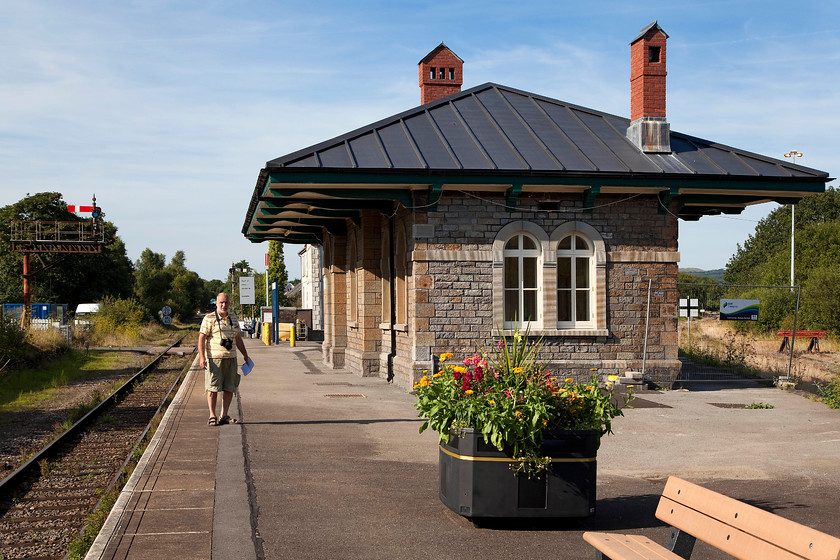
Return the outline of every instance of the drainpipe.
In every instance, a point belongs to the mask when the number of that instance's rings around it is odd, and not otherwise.
[[[390,310],[389,330],[390,334],[390,350],[387,359],[387,382],[393,382],[394,376],[394,359],[396,355],[396,296],[395,261],[395,225],[394,218],[392,215],[389,219],[388,233],[389,237],[389,272],[390,280],[389,284]]]

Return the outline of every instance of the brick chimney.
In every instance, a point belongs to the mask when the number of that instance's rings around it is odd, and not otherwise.
[[[670,153],[670,127],[666,119],[666,44],[668,36],[660,27],[656,21],[645,27],[631,43],[631,123],[627,131],[627,136],[634,144],[645,152],[662,153]]]
[[[425,104],[459,92],[463,83],[463,60],[456,55],[442,42],[419,62],[419,86],[421,90],[421,104]]]

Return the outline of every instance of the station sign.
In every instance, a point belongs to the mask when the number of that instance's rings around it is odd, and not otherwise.
[[[239,284],[240,292],[239,290],[240,305],[255,305],[255,279],[251,276],[244,276],[239,278]]]
[[[757,321],[758,319],[760,300],[724,299],[720,299],[720,320]]]

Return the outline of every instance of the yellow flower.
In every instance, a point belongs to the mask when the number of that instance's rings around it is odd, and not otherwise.
[[[612,382],[616,381],[620,378],[616,375],[609,375],[607,379]]]
[[[466,367],[460,366],[454,366],[453,369],[456,373],[460,373],[461,374],[466,373],[467,370]]]
[[[566,378],[565,381],[567,383],[573,383],[574,381],[574,379],[570,378]]]
[[[515,415],[516,417],[520,417],[522,414],[522,412],[520,411],[515,411]]]
[[[439,358],[439,362],[444,362],[453,357],[455,355],[452,353],[442,353]]]
[[[490,400],[489,403],[490,405],[494,405],[496,404],[494,400]]]
[[[590,371],[597,371],[597,368],[593,368],[595,367],[591,368],[590,367]]]
[[[543,419],[542,421],[544,425],[547,425],[548,424],[548,420],[547,419]]]
[[[418,382],[417,385],[420,387],[426,387],[432,384],[431,379],[427,376],[424,375]]]
[[[522,373],[523,369],[522,367],[516,367],[512,369],[513,373],[518,374]]]
[[[434,378],[437,378],[443,375],[443,373],[444,372],[440,371],[433,375]]]
[[[466,389],[465,394],[470,395],[471,395],[475,392],[472,390],[467,390]]]

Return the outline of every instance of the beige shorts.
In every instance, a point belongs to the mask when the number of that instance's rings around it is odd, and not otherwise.
[[[240,377],[237,368],[237,360],[234,358],[218,358],[216,359],[208,359],[205,371],[205,387],[206,391],[215,392],[234,392],[238,386],[240,381]]]

